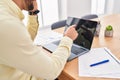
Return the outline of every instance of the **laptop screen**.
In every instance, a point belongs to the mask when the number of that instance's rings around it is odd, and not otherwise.
[[[97,22],[95,21],[86,20],[80,19],[76,27],[77,33],[78,31],[78,36],[76,40],[74,40],[74,44],[81,46],[85,48],[90,49],[91,47],[94,36],[94,34],[96,30]]]

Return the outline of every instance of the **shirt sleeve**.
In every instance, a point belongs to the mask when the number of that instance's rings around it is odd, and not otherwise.
[[[39,24],[38,20],[38,16],[36,15],[28,15],[28,19],[27,28],[32,40],[34,40],[35,37],[37,33]]]
[[[6,24],[4,25],[5,29],[10,29],[7,32],[3,31],[4,35],[1,39],[2,39],[1,43],[2,49],[0,57],[1,61],[3,61],[3,63],[1,63],[6,65],[22,71],[25,73],[31,74],[32,75],[38,78],[49,79],[47,80],[52,79],[52,80],[55,79],[60,74],[64,67],[66,63],[67,58],[69,57],[71,48],[73,41],[68,37],[63,37],[58,47],[55,52],[53,52],[50,56],[37,46],[33,45],[33,41],[32,41],[28,32],[23,24],[19,21],[15,21],[14,25],[12,20],[6,23],[8,24]]]

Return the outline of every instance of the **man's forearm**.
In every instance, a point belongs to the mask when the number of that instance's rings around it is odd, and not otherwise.
[[[28,18],[27,28],[32,40],[34,40],[35,37],[37,33],[39,24],[38,20],[38,16],[36,15],[29,15]]]

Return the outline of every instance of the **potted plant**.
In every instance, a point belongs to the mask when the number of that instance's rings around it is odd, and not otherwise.
[[[105,30],[105,36],[108,37],[112,37],[113,35],[113,27],[110,25],[108,25]]]

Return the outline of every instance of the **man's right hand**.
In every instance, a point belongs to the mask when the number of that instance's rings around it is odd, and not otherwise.
[[[73,25],[71,26],[65,31],[64,36],[66,36],[72,39],[73,40],[75,40],[77,38],[78,34],[76,30],[75,31],[75,27],[77,26]]]

